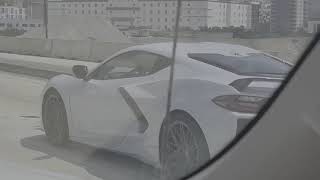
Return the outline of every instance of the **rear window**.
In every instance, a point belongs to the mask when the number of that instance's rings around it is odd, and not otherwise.
[[[197,60],[223,69],[237,74],[254,75],[286,75],[290,69],[291,66],[266,55],[262,54],[252,54],[248,56],[243,56],[239,57],[233,56],[226,56],[219,54],[194,53],[188,54],[188,56],[195,60]]]

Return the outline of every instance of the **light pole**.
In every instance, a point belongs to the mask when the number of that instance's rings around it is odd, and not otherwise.
[[[48,39],[48,0],[44,0],[44,24],[45,34],[45,38]]]

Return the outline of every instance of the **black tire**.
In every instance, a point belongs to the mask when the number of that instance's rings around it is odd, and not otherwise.
[[[45,132],[45,133],[48,138],[50,143],[61,146],[66,144],[68,142],[69,138],[69,130],[68,126],[67,115],[64,103],[60,95],[55,89],[51,88],[46,93],[43,101],[42,108],[42,117],[43,125]]]
[[[162,179],[178,179],[190,173],[206,163],[210,158],[209,149],[204,135],[200,127],[197,123],[194,118],[187,113],[183,111],[170,112],[169,116],[164,121],[161,127],[159,141],[159,150],[160,160],[162,167],[161,173]],[[182,147],[186,148],[180,148],[176,145],[176,149],[171,145],[173,141],[172,131],[179,126],[180,130],[186,137],[190,137],[191,141],[187,140],[187,145]],[[196,150],[189,154],[189,149],[193,149],[190,147],[196,147]],[[194,159],[195,157],[196,161],[189,162],[189,159]],[[182,140],[182,136],[181,139],[175,138],[177,142]],[[190,131],[191,135],[187,135],[189,132],[186,131]],[[186,155],[179,155],[181,154],[188,154]]]

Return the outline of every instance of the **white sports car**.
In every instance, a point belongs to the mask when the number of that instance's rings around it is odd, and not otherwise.
[[[276,58],[258,51],[243,46],[217,43],[178,43],[172,94],[172,102],[170,113],[166,116],[167,99],[172,49],[172,43],[158,43],[135,46],[119,51],[89,72],[85,66],[74,66],[73,71],[75,76],[63,75],[56,76],[49,81],[43,92],[42,117],[44,128],[50,142],[61,145],[71,140],[127,154],[158,167],[162,165],[168,171],[180,172],[197,167],[213,156],[227,144],[250,120],[280,83],[292,66]]]

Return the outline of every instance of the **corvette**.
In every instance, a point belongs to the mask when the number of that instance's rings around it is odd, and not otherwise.
[[[166,113],[167,99],[172,50],[172,43],[161,43],[133,46],[116,53],[89,72],[87,67],[78,65],[73,67],[74,76],[64,75],[59,75],[49,80],[43,92],[42,99],[42,120],[46,135],[51,143],[59,145],[64,145],[70,140],[123,153],[132,156],[157,167],[163,166],[169,175],[171,170],[177,174],[181,171],[189,171],[197,167],[212,157],[220,150],[246,126],[281,82],[290,69],[291,65],[265,53],[239,45],[202,42],[204,43],[178,43],[176,57],[172,96],[172,104],[169,114]]]

